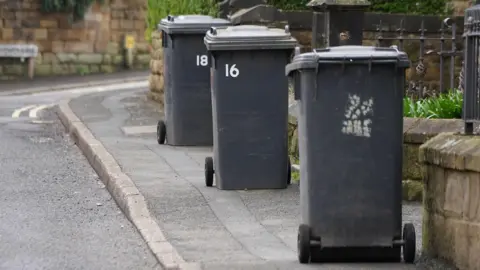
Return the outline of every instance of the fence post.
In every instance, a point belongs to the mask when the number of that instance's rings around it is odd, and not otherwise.
[[[370,2],[366,0],[312,0],[306,5],[313,10],[312,41],[312,49],[316,48],[343,45],[362,45],[363,37],[364,14],[366,9],[370,6]]]
[[[464,31],[463,37],[464,37],[464,77],[463,118],[465,123],[464,132],[469,135],[473,134],[474,128],[474,123],[480,119],[479,75],[480,53],[479,47],[480,45],[480,0],[477,0],[475,5],[465,10]]]

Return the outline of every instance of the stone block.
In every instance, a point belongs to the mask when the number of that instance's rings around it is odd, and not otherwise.
[[[120,24],[120,20],[118,19],[112,19],[110,22],[110,28],[114,30],[120,30],[121,28]]]
[[[44,40],[40,41],[36,41],[35,43],[38,47],[40,52],[52,52],[52,41],[50,40]]]
[[[424,201],[424,208],[430,212],[434,213],[443,214],[445,198],[446,181],[445,180],[445,169],[441,167],[433,165],[426,165],[425,171],[425,175],[423,180],[424,188]]]
[[[58,59],[56,54],[52,53],[44,53],[43,56],[43,63],[45,64],[49,64],[58,63]]]
[[[146,28],[145,20],[141,19],[143,20],[135,20],[134,23],[133,28],[137,30],[142,30],[143,32]]]
[[[469,187],[466,197],[468,208],[466,209],[464,214],[466,219],[472,222],[480,223],[480,173],[471,173],[469,179],[469,183],[468,187]]]
[[[110,73],[114,72],[114,68],[110,65],[101,65],[100,67],[100,71],[104,73]]]
[[[467,269],[477,270],[480,270],[480,255],[479,257],[480,251],[480,225],[477,221],[476,223],[469,223],[468,226],[468,244],[469,242],[468,267]]]
[[[116,19],[123,19],[125,16],[125,12],[120,10],[112,10],[111,13],[111,18]]]
[[[159,75],[151,74],[149,77],[149,87],[151,91],[163,94],[164,88],[164,79],[163,75]]]
[[[66,75],[71,74],[73,73],[69,67],[68,65],[60,64],[53,64],[52,67],[52,74],[55,75]]]
[[[77,62],[81,64],[101,64],[103,61],[103,54],[93,53],[91,54],[78,54],[77,58]]]
[[[58,28],[58,21],[55,19],[42,19],[44,20],[40,20],[40,27],[45,28],[51,28],[53,29]]]
[[[47,29],[43,28],[39,29],[35,29],[34,32],[34,39],[37,40],[46,40],[48,38],[48,34]]]
[[[402,167],[403,169],[402,171],[403,179],[415,179],[417,180],[422,179],[421,168],[418,158],[418,150],[420,146],[420,144],[404,143],[403,146],[403,163]]]
[[[25,67],[22,64],[18,63],[20,64],[14,64],[4,65],[3,68],[3,74],[6,75],[23,75],[25,71]]]
[[[134,22],[131,20],[126,19],[122,19],[120,22],[120,27],[123,31],[127,30],[131,30],[135,29],[134,26]]]
[[[120,31],[116,30],[112,30],[110,33],[110,41],[117,43],[122,43],[123,41],[124,33]]]
[[[163,48],[162,45],[162,40],[160,39],[154,39],[156,40],[152,40],[152,47],[155,51],[160,50]]]
[[[113,64],[117,65],[122,64],[125,62],[124,56],[122,55],[115,55],[113,58]]]
[[[45,76],[53,74],[52,73],[52,65],[48,64],[41,64],[39,65],[35,65],[35,75],[41,76]]]
[[[157,50],[153,51],[152,55],[152,59],[157,60],[163,60],[163,49],[155,49]]]
[[[71,63],[76,63],[78,59],[77,55],[73,53],[57,53],[56,55],[60,63],[66,63],[64,64]]]
[[[100,71],[100,66],[98,65],[90,65],[89,68],[91,73],[99,73]]]
[[[38,54],[36,58],[35,59],[35,65],[38,65],[43,63],[43,56],[42,54]]]
[[[148,43],[144,42],[140,42],[136,44],[136,48],[135,48],[137,53],[140,54],[149,53],[150,55],[150,45]]]
[[[105,53],[109,54],[114,55],[118,54],[120,51],[120,47],[119,43],[111,42],[109,42],[106,47]]]
[[[451,233],[452,241],[453,246],[450,260],[455,262],[455,266],[459,269],[471,269],[468,264],[469,264],[469,248],[470,244],[469,233],[469,224],[464,222],[460,220],[450,219],[447,218],[445,223]],[[449,256],[446,253],[445,256]]]
[[[65,42],[64,51],[63,49],[64,52],[79,53],[93,53],[94,51],[94,47],[92,43],[90,42],[77,42],[67,41],[69,42]]]
[[[139,54],[135,56],[135,61],[137,64],[141,64],[143,66],[148,66],[148,65],[150,62],[151,57],[150,54]]]
[[[105,64],[110,64],[112,63],[112,59],[113,59],[112,55],[105,54],[107,55],[103,55],[103,59],[102,63]]]
[[[53,41],[51,44],[51,48],[52,52],[56,53],[60,53],[65,51],[65,43],[62,41]]]
[[[4,29],[0,29],[1,36],[0,34],[0,36],[3,41],[6,41],[13,40],[13,29],[6,28]]]
[[[151,68],[151,72],[154,74],[160,75],[163,74],[163,61],[161,60],[151,60],[150,62]]]
[[[447,217],[462,218],[463,214],[468,208],[468,199],[467,195],[469,188],[469,179],[468,173],[450,170],[446,170],[445,173],[446,184],[445,188],[445,192],[444,213]],[[437,193],[436,196],[440,196]]]

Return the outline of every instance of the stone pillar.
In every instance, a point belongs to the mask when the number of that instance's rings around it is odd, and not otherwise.
[[[366,0],[312,0],[306,5],[313,10],[312,41],[312,48],[318,48],[345,45],[362,45],[363,37],[363,32],[364,12],[371,4]]]
[[[163,51],[162,44],[161,33],[157,31],[152,33],[152,47],[151,54],[150,67],[151,73],[149,79],[149,87],[150,89],[149,96],[151,99],[160,103],[162,108],[164,104],[164,90],[163,61]]]

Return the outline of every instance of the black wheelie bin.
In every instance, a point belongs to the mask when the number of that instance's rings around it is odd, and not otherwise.
[[[164,83],[165,87],[164,98],[164,104],[165,118],[157,123],[157,140],[159,144],[167,143],[174,146],[211,146],[213,142],[212,125],[212,113],[210,83],[210,67],[208,55],[203,40],[206,32],[213,26],[225,26],[231,23],[227,20],[201,15],[189,15],[169,16],[161,21],[157,28],[162,32],[162,42],[164,57]]]
[[[291,63],[286,66],[286,74],[294,80],[294,90],[299,109],[298,126],[300,165],[300,199],[302,223],[298,231],[298,258],[301,264],[313,261],[400,261],[402,247],[404,262],[413,263],[416,252],[416,239],[414,226],[410,223],[405,224],[402,231],[402,187],[403,95],[405,84],[405,71],[409,66],[408,56],[394,47],[382,48],[363,46],[338,46],[296,55]]]
[[[205,44],[211,56],[212,95],[213,117],[214,158],[208,156],[205,160],[205,186],[212,186],[215,174],[216,188],[230,190],[257,189],[273,189],[286,188],[290,181],[290,164],[288,154],[288,81],[284,74],[284,67],[290,60],[297,42],[288,31],[288,25],[285,29],[269,28],[264,26],[242,25],[219,29],[213,28],[205,35]]]

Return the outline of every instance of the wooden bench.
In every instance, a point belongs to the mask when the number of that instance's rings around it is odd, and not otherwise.
[[[20,58],[23,63],[27,58],[28,66],[28,76],[31,80],[34,76],[35,60],[36,56],[37,58],[38,52],[38,46],[33,44],[0,44],[0,58]]]

